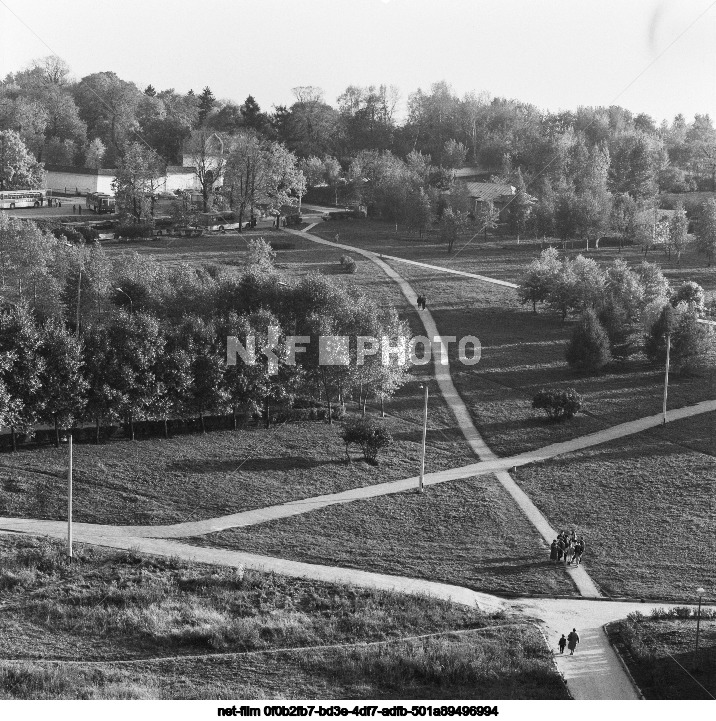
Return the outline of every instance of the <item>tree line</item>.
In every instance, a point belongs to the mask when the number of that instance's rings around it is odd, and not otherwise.
[[[13,220],[0,213],[0,244],[3,270],[17,285],[17,302],[0,308],[0,426],[10,428],[14,449],[18,432],[28,433],[38,425],[54,426],[56,443],[62,432],[80,423],[95,423],[97,441],[103,425],[124,421],[132,438],[137,420],[163,421],[166,434],[172,418],[198,418],[203,430],[207,414],[231,414],[235,428],[238,413],[261,413],[269,424],[272,406],[289,407],[297,397],[327,405],[330,422],[339,403],[351,395],[364,405],[367,397],[386,399],[408,379],[407,356],[392,355],[385,366],[379,354],[366,356],[363,365],[356,363],[357,346],[354,339],[348,350],[349,365],[320,366],[318,336],[387,336],[396,347],[409,338],[408,328],[393,308],[381,308],[355,288],[313,273],[296,280],[282,274],[273,265],[274,252],[264,240],[251,241],[245,268],[237,273],[224,266],[165,266],[130,252],[110,258],[99,244],[74,246],[38,229],[33,223]],[[256,357],[238,358],[235,365],[227,365],[227,338],[231,336],[246,344],[249,337],[255,338]],[[305,351],[292,356],[287,336],[306,336]],[[275,354],[277,366],[273,369],[267,347]]]
[[[75,81],[63,60],[52,56],[34,61],[28,68],[7,75],[0,83],[0,131],[13,131],[35,162],[121,168],[126,179],[140,165],[158,177],[156,167],[177,164],[188,154],[196,168],[207,211],[210,190],[223,174],[227,189],[216,198],[218,208],[242,211],[256,203],[280,204],[276,194],[301,195],[303,176],[310,185],[328,187],[335,202],[363,201],[393,222],[409,222],[422,231],[426,215],[442,217],[445,190],[450,190],[453,218],[448,217],[446,238],[460,231],[464,189],[453,179],[452,170],[466,164],[478,166],[497,181],[513,183],[519,190],[506,219],[512,232],[565,237],[598,237],[611,227],[630,234],[640,213],[655,206],[657,193],[716,189],[716,130],[708,114],[698,114],[690,122],[681,115],[659,125],[645,113],[635,114],[622,107],[581,107],[574,111],[548,112],[524,102],[472,92],[459,98],[445,81],[408,94],[406,119],[399,123],[396,112],[401,96],[396,88],[387,86],[350,86],[330,105],[319,87],[294,87],[295,103],[264,111],[251,94],[241,103],[216,98],[208,85],[200,93],[140,88],[110,72],[94,73]],[[3,161],[0,185],[27,184],[27,177],[12,177],[11,163]],[[136,215],[148,214],[135,197],[123,205]],[[144,194],[151,194],[152,177],[140,179]],[[4,153],[9,159],[14,141],[6,138]],[[495,221],[486,210],[480,227]],[[262,187],[253,197],[254,177]]]

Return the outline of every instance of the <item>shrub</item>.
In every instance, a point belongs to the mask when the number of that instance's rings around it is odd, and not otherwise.
[[[91,243],[97,241],[99,238],[99,232],[95,228],[88,226],[77,226],[75,229],[82,237],[86,243]]]
[[[597,372],[607,364],[611,358],[609,338],[593,310],[587,310],[582,315],[578,324],[575,328],[566,350],[566,358],[570,367],[576,370],[591,372]]]
[[[361,447],[365,461],[373,465],[378,465],[377,456],[381,449],[389,446],[392,442],[392,437],[385,427],[368,417],[349,419],[345,424],[342,435],[346,449],[346,456],[350,462],[350,456],[348,450],[350,445],[354,444]]]
[[[140,224],[126,224],[117,226],[115,232],[115,236],[130,239],[152,237],[152,233],[153,229],[151,224],[145,223]]]
[[[354,274],[357,270],[357,265],[355,261],[350,256],[346,255],[342,255],[339,262],[343,270],[348,273]]]
[[[63,236],[69,243],[79,243],[83,241],[83,236],[76,230],[72,228],[54,228],[51,232],[57,239],[61,239]]]
[[[558,421],[565,419],[571,419],[575,414],[581,410],[582,404],[581,398],[575,389],[570,388],[566,390],[552,389],[542,389],[535,396],[532,403],[532,408],[539,410],[544,410],[551,420]]]

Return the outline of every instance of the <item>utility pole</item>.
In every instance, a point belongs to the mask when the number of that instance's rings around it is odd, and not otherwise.
[[[664,386],[663,403],[663,424],[665,425],[667,421],[666,417],[667,409],[668,383],[670,359],[670,332],[667,332],[666,336],[667,346],[666,351],[665,374]]]
[[[424,403],[423,424],[422,439],[421,456],[419,482],[419,492],[422,493],[424,489],[424,470],[425,462],[426,440],[429,390],[427,382],[423,384],[424,394]]]
[[[67,538],[68,550],[69,559],[73,557],[72,522],[72,493],[73,471],[73,438],[70,432],[68,440],[68,461],[69,459],[67,481],[68,479],[68,534]]]

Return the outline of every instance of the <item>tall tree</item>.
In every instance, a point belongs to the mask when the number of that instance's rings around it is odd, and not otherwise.
[[[10,130],[0,131],[0,190],[33,189],[44,187],[45,175],[43,167],[39,164],[28,150],[18,134]]]
[[[204,125],[208,117],[216,103],[216,100],[210,88],[206,86],[199,97],[198,102],[198,124],[200,127]]]
[[[113,187],[117,201],[117,208],[120,214],[131,219],[136,223],[152,221],[154,216],[154,198],[164,171],[162,160],[154,150],[146,147],[143,143],[134,142],[128,144],[122,157],[113,183]]]
[[[716,199],[710,198],[702,204],[696,230],[696,245],[698,252],[706,256],[709,268],[716,255]]]

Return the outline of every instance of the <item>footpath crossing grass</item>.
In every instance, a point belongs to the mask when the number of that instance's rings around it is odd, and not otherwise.
[[[608,595],[693,602],[696,587],[714,588],[716,583],[716,458],[670,443],[672,437],[679,438],[685,431],[679,421],[667,426],[531,466],[518,468],[513,476],[555,528],[576,528],[586,539],[585,565],[593,578]]]
[[[0,699],[245,698],[566,698],[566,692],[537,629],[502,613],[488,616],[472,608],[432,599],[179,561],[77,545],[74,561],[68,564],[61,542],[0,534]],[[440,634],[430,639],[401,640],[424,634]],[[332,649],[314,648],[338,644],[348,648]],[[366,647],[360,644],[382,641],[385,645]],[[307,646],[315,650],[292,651]]]
[[[577,595],[576,588],[564,570],[548,564],[548,548],[506,492],[492,476],[481,477],[427,487],[422,495],[411,492],[328,507],[305,514],[246,528],[239,528],[185,540],[191,544],[229,548],[313,563],[326,564],[455,584],[485,592],[508,595],[537,594]]]

